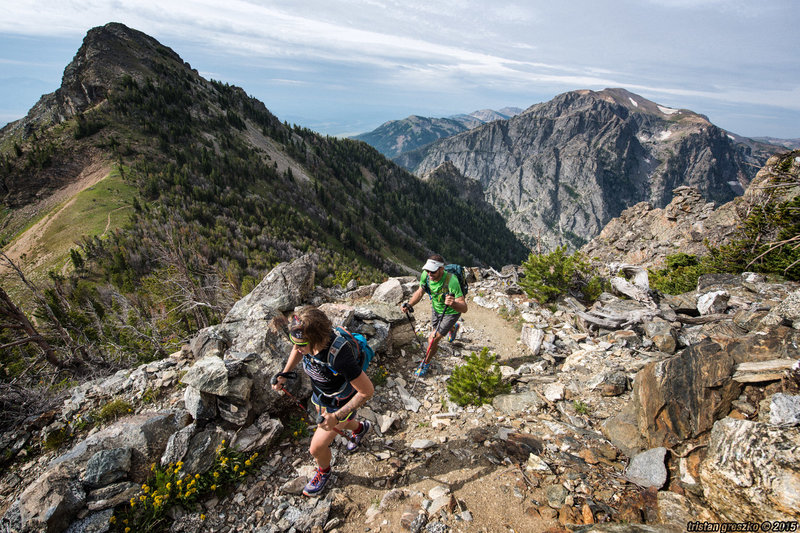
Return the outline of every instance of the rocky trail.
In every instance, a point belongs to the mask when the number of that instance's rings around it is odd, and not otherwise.
[[[797,520],[799,424],[800,420],[800,289],[797,283],[771,283],[756,275],[703,277],[694,292],[653,302],[613,277],[614,284],[645,300],[604,293],[590,309],[569,298],[546,308],[526,299],[513,279],[520,273],[471,270],[469,306],[457,339],[441,344],[430,374],[415,383],[412,373],[422,356],[419,343],[429,331],[427,300],[417,306],[415,329],[398,307],[418,286],[416,278],[392,278],[381,284],[334,291],[313,287],[314,257],[308,256],[277,266],[251,293],[234,305],[222,323],[200,331],[183,350],[161,360],[74,387],[61,408],[1,437],[5,466],[0,483],[0,532],[63,531],[74,533],[107,531],[114,510],[139,493],[150,465],[183,463],[186,473],[207,472],[215,449],[224,441],[244,453],[261,452],[261,463],[228,490],[203,495],[194,511],[170,506],[170,532],[345,533],[366,532],[449,532],[684,531],[689,521]],[[307,437],[297,433],[298,407],[269,388],[269,379],[282,367],[290,348],[283,325],[288,312],[305,303],[319,306],[333,321],[366,335],[378,354],[368,371],[377,385],[375,395],[358,414],[373,421],[374,429],[352,455],[341,442],[334,443],[333,482],[318,498],[306,498],[300,491],[314,470]],[[484,347],[497,354],[501,372],[512,391],[494,398],[491,405],[460,407],[451,403],[445,385],[454,368]],[[80,431],[77,421],[118,398],[131,403],[131,413],[115,422]],[[57,450],[30,456],[37,443],[60,431],[73,437]],[[309,385],[302,377],[290,386],[295,397],[307,398]]]

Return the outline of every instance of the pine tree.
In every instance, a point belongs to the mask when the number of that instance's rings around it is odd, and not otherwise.
[[[491,402],[494,396],[508,392],[511,384],[502,383],[502,378],[496,355],[491,355],[488,348],[484,347],[479,354],[473,353],[466,358],[466,364],[455,368],[447,385],[447,390],[452,401],[461,406],[472,405],[479,406]]]

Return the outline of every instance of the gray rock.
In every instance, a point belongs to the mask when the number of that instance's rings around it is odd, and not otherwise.
[[[169,465],[173,465],[183,460],[189,448],[190,441],[197,432],[197,424],[193,423],[183,428],[170,436],[160,461],[161,466],[165,467]]]
[[[273,444],[278,438],[283,428],[283,424],[278,419],[272,419],[268,418],[260,421],[237,432],[232,441],[231,446],[237,450],[246,453],[267,448]],[[262,418],[266,416],[262,414]]]
[[[635,402],[630,402],[619,414],[604,421],[601,426],[602,432],[611,443],[622,451],[626,456],[631,457],[640,451],[644,445],[641,434],[638,427],[638,414]]]
[[[207,356],[197,361],[187,372],[181,380],[181,382],[202,392],[217,395],[224,395],[228,388],[228,370],[222,358],[213,356]]]
[[[101,450],[94,454],[88,461],[83,481],[85,486],[91,489],[106,486],[127,476],[131,466],[131,462],[132,452],[130,448],[114,448],[116,449]]]
[[[224,319],[225,323],[240,321],[244,320],[251,321],[255,318],[271,318],[273,309],[282,312],[290,311],[304,302],[310,294],[314,286],[314,272],[319,259],[314,255],[306,255],[289,263],[280,263],[245,297],[235,303]]]
[[[335,303],[325,303],[317,307],[319,310],[323,311],[330,320],[334,327],[342,327],[348,329],[350,328],[355,314],[355,310],[352,306]]]
[[[625,474],[628,479],[639,486],[646,488],[653,487],[659,490],[666,482],[667,476],[667,472],[665,464],[665,459],[667,451],[663,446],[645,451],[634,456],[626,469]]]
[[[418,411],[422,404],[407,391],[407,390],[397,382],[396,387],[404,407],[409,411],[418,412]]]
[[[62,531],[67,528],[84,506],[86,501],[86,495],[80,483],[76,478],[77,470],[67,462],[50,468],[34,482],[25,489],[19,498],[19,506],[21,522],[28,528],[50,532]]]
[[[700,466],[700,475],[707,504],[726,521],[754,521],[759,523],[770,520],[796,521],[800,516],[800,464],[797,459],[800,448],[800,428],[774,428],[762,423],[726,418],[715,423],[712,430],[706,457]]]
[[[249,401],[251,391],[253,383],[251,378],[244,376],[240,376],[229,380],[223,394],[219,394],[226,399],[240,404]]]
[[[194,420],[201,421],[213,420],[217,415],[216,396],[199,390],[192,386],[187,386],[184,392],[184,404],[187,410],[191,415]]]
[[[529,324],[526,324],[522,326],[521,339],[522,343],[526,345],[534,356],[538,355],[543,343],[545,335],[543,330]]]
[[[293,525],[299,531],[311,531],[315,526],[321,528],[327,523],[331,508],[331,500],[328,498],[321,498],[313,499],[308,500],[309,505],[304,508],[302,513],[297,518]]]
[[[782,324],[791,324],[794,329],[800,329],[800,289],[793,292],[784,299],[777,305],[771,309],[767,315],[762,319],[759,327],[762,328],[769,326],[776,326]]]
[[[796,395],[789,395],[781,393],[775,393],[770,400],[770,409],[769,413],[770,419],[770,424],[781,426],[795,426],[800,425],[800,396]]]
[[[699,295],[697,299],[697,308],[701,315],[706,315],[724,313],[727,309],[730,298],[730,294],[726,291],[720,290]]]
[[[91,511],[97,511],[114,507],[127,502],[133,497],[137,495],[141,492],[141,487],[139,484],[130,482],[120,482],[90,492],[87,497],[87,508]]]
[[[568,493],[565,487],[559,484],[560,485],[549,485],[545,487],[544,486],[546,499],[549,506],[555,509],[559,509],[563,505]]]
[[[87,462],[98,450],[118,448],[128,448],[132,449],[131,480],[136,481],[143,481],[148,474],[150,465],[161,457],[171,435],[189,423],[190,419],[188,412],[181,410],[142,413],[123,418],[110,426],[91,435],[68,451],[51,462],[50,467],[63,463],[77,464]]]
[[[110,530],[110,524],[109,520],[114,513],[114,508],[109,508],[98,512],[94,512],[82,519],[72,523],[63,533],[104,533]]]
[[[535,411],[545,404],[544,400],[534,391],[525,392],[514,394],[498,395],[493,399],[492,406],[499,411],[505,414],[511,415],[523,413],[527,411]]]
[[[250,407],[248,403],[242,404],[227,401],[222,398],[217,398],[217,408],[219,416],[222,420],[239,427],[243,426],[247,423],[250,412]]]
[[[190,441],[186,455],[184,459],[184,465],[183,470],[188,474],[201,474],[207,471],[212,467],[217,456],[216,449],[221,445],[222,441],[227,439],[227,435],[224,431],[217,429],[207,429],[196,434]]]
[[[398,305],[403,301],[404,295],[403,288],[399,279],[395,278],[390,278],[390,279],[379,285],[372,296],[372,300],[392,305]]]
[[[677,338],[673,329],[669,322],[659,318],[655,318],[644,322],[644,330],[647,337],[651,339],[659,351],[666,353],[674,353],[677,347]]]

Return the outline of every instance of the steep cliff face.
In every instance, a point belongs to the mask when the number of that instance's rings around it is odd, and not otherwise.
[[[666,257],[679,252],[701,256],[709,254],[709,245],[720,246],[730,243],[731,239],[741,234],[737,230],[757,207],[782,204],[800,195],[800,151],[772,156],[754,178],[743,195],[716,208],[713,203],[706,201],[697,188],[683,186],[675,189],[670,203],[663,208],[655,208],[651,202],[642,202],[625,210],[605,226],[600,233],[580,250],[603,263],[619,262],[640,265],[650,268],[663,268]]]
[[[622,89],[608,89],[598,92],[584,90],[565,93],[548,102],[533,106],[521,114],[506,121],[495,122],[434,143],[423,149],[399,156],[396,161],[421,176],[448,160],[465,176],[480,181],[487,200],[503,214],[510,228],[529,244],[551,249],[562,244],[578,247],[600,232],[606,223],[625,209],[644,200],[662,208],[671,201],[673,189],[683,185],[695,186],[707,200],[720,204],[739,196],[768,155],[768,147],[754,142],[741,143],[697,113],[663,107]]]
[[[448,161],[444,163],[432,171],[422,176],[422,180],[433,184],[440,185],[446,188],[455,196],[462,199],[476,207],[491,211],[493,208],[486,202],[481,185],[474,179],[467,178],[460,173],[453,163]]]

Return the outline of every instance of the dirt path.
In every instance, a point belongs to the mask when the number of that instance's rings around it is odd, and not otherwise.
[[[497,433],[497,414],[490,414],[484,409],[467,408],[457,417],[434,416],[446,412],[446,381],[455,366],[464,364],[464,357],[487,346],[503,361],[520,357],[523,347],[518,343],[519,333],[514,324],[501,317],[494,311],[470,302],[469,312],[465,315],[458,338],[452,344],[444,342],[434,361],[432,374],[419,380],[413,395],[423,403],[418,412],[404,411],[401,405],[395,408],[406,418],[382,436],[374,433],[365,452],[349,455],[340,451],[336,486],[342,490],[333,502],[343,519],[338,529],[342,533],[360,533],[364,531],[402,532],[401,519],[414,517],[435,487],[447,487],[456,499],[454,515],[468,517],[450,522],[451,531],[472,532],[527,532],[544,531],[558,522],[544,520],[534,510],[545,496],[527,500],[521,489],[525,481],[516,465],[493,463],[483,441]],[[385,363],[392,380],[406,382],[408,389],[414,384],[412,373],[421,354],[418,347],[404,359],[399,357]],[[406,497],[368,521],[371,510],[391,489],[400,489]],[[418,331],[428,331],[425,325],[429,311],[422,303],[417,309]],[[415,450],[415,443],[429,442],[430,448]],[[378,389],[376,395],[392,393]],[[494,421],[490,427],[486,420]]]
[[[13,261],[18,264],[23,264],[22,258],[25,257],[25,271],[29,271],[44,263],[48,259],[48,255],[37,251],[40,245],[40,238],[52,224],[57,222],[60,214],[74,203],[76,195],[82,191],[95,185],[107,177],[111,169],[109,164],[104,161],[91,163],[85,168],[74,182],[59,190],[46,199],[26,209],[33,216],[37,213],[63,203],[57,210],[47,215],[33,225],[8,246],[4,252]],[[4,263],[0,268],[0,276],[9,269]]]

